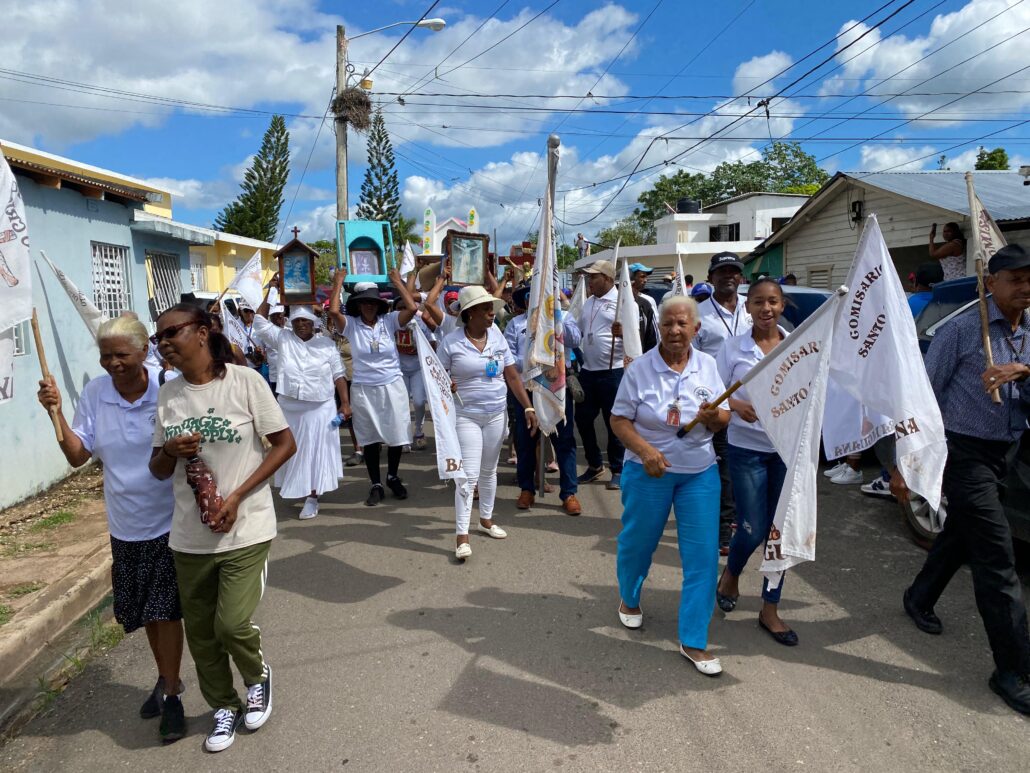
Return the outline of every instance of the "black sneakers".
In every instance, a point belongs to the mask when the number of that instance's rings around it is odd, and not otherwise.
[[[1030,681],[1026,676],[1013,672],[1004,672],[996,670],[989,679],[989,686],[997,694],[1014,710],[1025,715],[1030,715]]]
[[[140,708],[139,713],[140,717],[144,719],[150,719],[158,717],[162,715],[162,710],[165,682],[163,677],[159,677],[151,693]]]
[[[205,740],[204,745],[206,750],[213,753],[222,751],[232,745],[235,739],[236,730],[240,727],[244,720],[242,711],[223,708],[215,711],[214,718],[214,725],[210,733]]]
[[[400,478],[395,476],[388,476],[387,479],[386,484],[397,499],[407,499],[408,493]]]
[[[163,743],[171,743],[181,739],[186,736],[186,722],[182,703],[178,695],[164,697],[159,731]]]
[[[245,712],[244,723],[245,727],[251,731],[257,730],[266,722],[272,711],[272,686],[271,667],[266,665],[266,677],[262,682],[248,687],[247,703]]]
[[[381,484],[373,484],[370,489],[368,496],[365,502],[365,506],[373,506],[377,505],[385,499],[385,490]]]
[[[904,592],[903,599],[903,605],[906,612],[921,631],[933,635],[941,635],[943,627],[941,621],[932,610],[923,610],[917,607],[911,598],[911,587]]]

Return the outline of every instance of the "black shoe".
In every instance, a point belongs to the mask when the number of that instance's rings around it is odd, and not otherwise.
[[[159,730],[162,742],[169,743],[182,739],[186,734],[186,723],[183,706],[177,694],[164,699]]]
[[[1014,710],[1025,715],[1030,715],[1030,679],[1023,675],[1009,671],[1000,671],[996,670],[989,679],[989,686],[997,694]]]
[[[732,612],[735,609],[739,596],[731,596],[722,594],[717,591],[716,594],[716,598],[717,604],[722,611],[726,613]]]
[[[164,688],[165,682],[163,677],[159,677],[151,693],[140,708],[139,713],[141,718],[146,719],[151,719],[161,716],[164,699]]]
[[[386,483],[395,497],[402,500],[407,498],[408,493],[400,478],[395,476],[388,476]]]
[[[375,506],[384,500],[385,496],[385,491],[382,484],[373,484],[370,490],[367,498],[365,502],[365,506]]]
[[[242,710],[236,710],[223,708],[215,711],[214,716],[214,725],[204,744],[205,749],[209,752],[220,752],[233,744],[237,730],[243,722],[243,714]]]
[[[932,610],[922,610],[917,608],[911,598],[911,587],[905,590],[903,597],[903,605],[906,612],[921,631],[933,635],[940,635],[943,629],[941,621]]]
[[[761,628],[768,632],[771,637],[778,643],[787,646],[795,646],[800,642],[796,633],[790,629],[780,632],[772,631],[759,616],[758,623]]]
[[[577,478],[578,483],[583,484],[593,482],[601,478],[604,473],[604,466],[595,468],[593,467],[588,467],[586,471]]]

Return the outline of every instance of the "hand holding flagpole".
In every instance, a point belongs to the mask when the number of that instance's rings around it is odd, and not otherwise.
[[[33,308],[31,323],[37,355],[39,360],[42,376],[44,381],[50,380],[50,372],[48,368],[39,327],[36,309]],[[56,405],[48,409],[55,431],[58,442],[63,442],[64,438]]]
[[[989,337],[989,318],[984,280],[984,266],[998,249],[1007,244],[993,220],[976,195],[972,173],[966,172],[965,177],[971,218],[973,226],[972,241],[974,252],[982,339],[986,364],[987,368],[993,367],[993,354]],[[990,392],[992,402],[998,404],[1002,403],[998,388]]]

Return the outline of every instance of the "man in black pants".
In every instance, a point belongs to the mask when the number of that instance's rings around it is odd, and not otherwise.
[[[1030,255],[1016,244],[1000,249],[990,260],[987,286],[994,296],[988,299],[989,336],[996,365],[987,368],[982,344],[980,320],[976,310],[969,310],[937,331],[926,357],[927,370],[942,412],[948,443],[948,458],[944,472],[943,493],[949,503],[944,529],[936,538],[923,567],[903,596],[904,609],[921,631],[940,635],[943,627],[933,608],[956,571],[965,563],[970,565],[976,602],[987,633],[996,667],[988,684],[1012,709],[1030,715],[1030,637],[1020,580],[1016,572],[1011,529],[999,497],[999,485],[1007,475],[1008,465],[1026,428],[1030,404],[1030,312]],[[891,490],[900,501],[908,501],[908,490],[896,468],[892,473]],[[989,392],[997,388],[1002,403],[992,403]]]

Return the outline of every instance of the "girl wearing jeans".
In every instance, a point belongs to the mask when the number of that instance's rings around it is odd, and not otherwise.
[[[457,398],[456,427],[469,487],[457,487],[455,498],[456,526],[456,559],[463,560],[472,555],[468,534],[473,503],[470,488],[479,483],[480,530],[496,539],[504,539],[508,534],[493,522],[492,516],[497,486],[497,466],[502,444],[507,433],[507,388],[511,390],[524,409],[526,422],[534,436],[537,428],[536,415],[514,363],[514,358],[502,333],[494,324],[494,316],[505,303],[478,286],[468,286],[459,293],[459,323],[457,328],[445,338],[437,353],[443,366],[449,373]]]
[[[786,472],[785,466],[759,422],[744,388],[739,388],[729,400],[732,415],[728,431],[728,460],[737,509],[737,527],[730,544],[728,562],[716,589],[717,604],[725,612],[733,611],[739,597],[739,577],[750,557],[758,547],[764,545],[769,535]],[[727,339],[717,358],[720,376],[728,385],[738,381],[747,373],[785,337],[786,333],[778,324],[784,308],[784,297],[780,285],[770,277],[751,283],[747,298],[747,311],[752,316],[753,326],[749,332]],[[783,584],[782,578],[777,587],[771,588],[767,579],[763,583],[762,595],[764,603],[759,616],[759,624],[778,643],[788,646],[797,646],[798,636],[779,617],[777,608]]]

